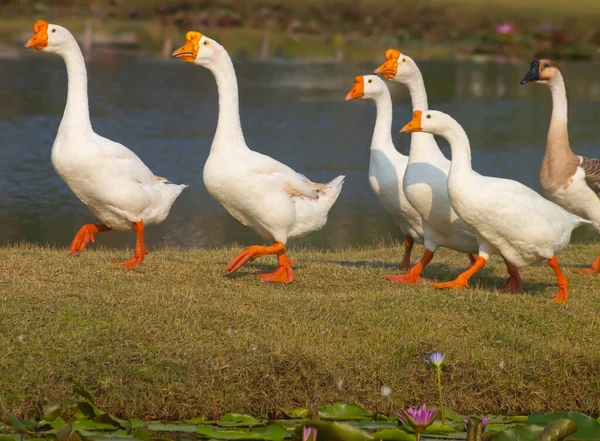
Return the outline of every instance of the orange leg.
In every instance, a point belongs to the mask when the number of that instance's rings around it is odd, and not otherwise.
[[[384,276],[384,278],[394,283],[414,284],[421,280],[420,274],[425,266],[430,263],[434,255],[434,253],[426,249],[424,254],[421,259],[419,263],[412,267],[407,274],[403,275],[388,275]]]
[[[593,263],[590,268],[588,268],[576,270],[577,273],[584,274],[595,274],[600,273],[600,255],[599,253],[596,259]]]
[[[295,263],[290,259],[288,258],[284,251],[277,255],[278,259],[278,266],[275,270],[271,271],[263,271],[259,272],[259,276],[263,281],[268,282],[291,283],[294,278],[294,272],[292,266]]]
[[[469,268],[476,262],[478,255],[476,254],[468,254],[468,257],[470,261],[470,265]]]
[[[136,267],[141,263],[144,258],[148,253],[144,243],[144,224],[143,220],[134,223],[133,228],[136,233],[136,244],[134,252],[134,257],[126,262],[112,263],[112,265],[122,267],[128,269],[132,269]]]
[[[441,288],[460,289],[468,287],[468,281],[472,275],[482,269],[485,265],[486,261],[483,257],[479,256],[474,264],[468,269],[464,272],[459,275],[455,280],[447,282],[437,283],[431,283],[431,285],[437,288]]]
[[[405,242],[404,244],[405,250],[404,254],[400,267],[403,270],[409,270],[410,266],[410,262],[411,252],[414,244],[414,240],[411,236],[407,235],[405,237]]]
[[[79,253],[83,250],[90,241],[94,243],[94,234],[100,232],[106,232],[112,230],[106,226],[102,224],[84,224],[80,229],[71,243],[70,250],[69,254]]]
[[[562,303],[566,303],[568,298],[568,283],[567,279],[562,272],[559,266],[556,256],[554,256],[548,260],[548,264],[554,271],[557,279],[557,283],[559,287],[559,291],[554,299],[552,299],[553,302]]]
[[[500,289],[500,290],[504,292],[517,293],[522,292],[523,288],[523,282],[518,271],[517,267],[505,260],[506,265],[509,276],[505,282]]]
[[[265,281],[279,282],[286,283],[290,283],[294,278],[294,273],[291,265],[295,263],[289,259],[285,253],[285,244],[276,241],[272,246],[261,246],[255,245],[250,247],[243,252],[234,257],[225,269],[226,273],[230,274],[236,271],[246,263],[263,256],[277,254],[279,264],[278,268],[270,272],[264,272],[259,276]]]

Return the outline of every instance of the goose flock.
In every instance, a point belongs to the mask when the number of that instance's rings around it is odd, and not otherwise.
[[[549,200],[519,182],[481,175],[472,169],[470,139],[460,124],[449,115],[429,109],[423,76],[414,60],[394,49],[385,52],[385,61],[370,75],[357,76],[345,100],[368,99],[375,102],[377,113],[370,149],[369,180],[372,189],[405,236],[405,251],[400,267],[407,273],[384,276],[391,282],[413,284],[421,280],[421,274],[440,246],[466,254],[469,266],[452,281],[431,284],[438,288],[460,289],[467,287],[470,277],[484,267],[491,255],[499,255],[505,260],[508,276],[500,290],[519,293],[524,286],[518,269],[545,260],[554,271],[559,289],[554,301],[564,303],[568,298],[568,282],[555,256],[569,244],[572,230],[586,223],[600,233],[600,160],[578,156],[571,150],[568,137],[568,105],[565,81],[556,63],[547,59],[534,60],[520,84],[535,82],[549,86],[552,95],[553,109],[539,180]],[[208,68],[215,77],[219,99],[218,125],[202,176],[207,190],[239,222],[250,227],[270,245],[253,245],[233,258],[224,270],[233,273],[248,262],[265,255],[277,255],[278,267],[258,275],[266,282],[291,283],[294,278],[293,262],[286,253],[287,241],[324,228],[328,213],[340,194],[345,176],[339,176],[326,183],[316,183],[279,161],[250,149],[245,141],[240,120],[238,86],[234,66],[226,48],[199,32],[189,31],[183,46],[173,53],[173,57]],[[135,269],[148,253],[144,243],[145,226],[163,222],[175,200],[187,186],[174,184],[164,177],[156,176],[129,148],[94,133],[90,120],[85,62],[76,40],[66,28],[39,19],[25,47],[58,54],[65,60],[68,76],[68,90],[65,111],[52,148],[51,161],[57,173],[101,223],[83,225],[71,243],[70,253],[80,253],[98,232],[133,230],[136,234],[134,258],[114,265]],[[412,99],[413,117],[399,132],[412,134],[408,157],[397,151],[392,141],[392,99],[383,78],[406,85]],[[411,251],[415,242],[424,245],[425,251],[418,263],[410,267]],[[433,135],[442,136],[450,144],[452,159],[444,157]],[[591,266],[579,273],[600,273],[600,253]]]

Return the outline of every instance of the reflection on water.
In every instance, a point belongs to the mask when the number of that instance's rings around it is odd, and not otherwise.
[[[347,103],[342,99],[353,84],[353,76],[372,72],[377,63],[367,64],[242,64],[236,66],[240,83],[242,122],[248,144],[256,150],[272,156],[317,181],[325,182],[342,173],[347,176],[344,188],[330,215],[326,228],[296,242],[328,247],[339,247],[355,244],[372,244],[376,239],[400,234],[371,191],[367,179],[370,140],[375,118],[374,105],[364,101]],[[261,239],[232,218],[208,194],[202,182],[202,168],[207,157],[217,120],[217,94],[213,76],[203,68],[178,62],[160,63],[113,59],[88,63],[92,122],[96,131],[133,149],[156,174],[190,186],[174,204],[171,214],[162,225],[149,228],[146,238],[149,245],[216,246],[236,242],[248,245]],[[4,60],[1,71],[0,108],[0,244],[25,241],[66,246],[82,224],[95,221],[92,215],[57,176],[50,163],[50,152],[66,100],[66,71],[61,59],[39,55],[27,60]],[[519,81],[530,65],[479,64],[463,62],[421,62],[431,107],[450,113],[466,128],[472,143],[474,168],[484,174],[516,179],[539,191],[538,176],[551,109],[550,92],[540,85],[520,86]],[[578,154],[597,156],[598,119],[600,115],[600,66],[595,64],[563,65],[571,100],[571,143]],[[404,86],[390,83],[395,105],[393,137],[397,148],[406,155],[410,138],[396,133],[411,117],[410,99]],[[111,233],[96,237],[100,243],[113,246],[133,243],[133,233]],[[449,147],[442,149],[449,156]]]

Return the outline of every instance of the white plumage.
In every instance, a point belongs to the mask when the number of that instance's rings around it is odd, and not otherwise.
[[[354,88],[346,95],[346,100],[363,98],[372,100],[376,103],[377,113],[370,150],[370,159],[368,172],[370,185],[385,210],[389,213],[406,237],[405,252],[401,267],[407,270],[410,266],[410,257],[413,241],[423,245],[423,229],[421,217],[409,202],[403,190],[402,184],[409,158],[397,151],[393,143],[391,135],[392,115],[393,111],[390,93],[387,86],[382,79],[374,75],[356,76]]]
[[[567,246],[573,229],[579,226],[590,222],[568,212],[524,185],[512,180],[482,176],[474,172],[471,167],[471,152],[467,135],[459,124],[449,116],[441,112],[433,111],[420,112],[416,110],[413,120],[402,130],[406,132],[423,131],[445,137],[450,144],[452,152],[452,162],[448,179],[448,189],[451,205],[461,219],[476,231],[479,244],[479,258],[472,268],[463,273],[454,281],[435,285],[439,287],[460,288],[465,287],[470,276],[483,267],[491,255],[499,254],[518,267],[524,267],[545,259],[556,272],[560,290],[555,300],[564,303],[568,296],[566,277],[560,272],[555,256]]]
[[[340,176],[326,184],[315,183],[287,166],[266,155],[250,150],[245,141],[240,122],[238,88],[234,67],[227,51],[217,42],[199,33],[190,31],[186,36],[186,45],[174,52],[174,56],[206,67],[215,75],[219,94],[219,115],[217,128],[209,156],[204,168],[204,182],[211,195],[224,206],[227,211],[243,224],[252,228],[264,239],[273,242],[271,247],[253,246],[234,258],[225,270],[230,274],[250,260],[269,254],[277,254],[279,265],[276,270],[260,276],[266,281],[289,283],[294,279],[292,263],[285,254],[285,245],[289,239],[303,236],[326,225],[328,213],[340,193],[345,176]]]
[[[389,277],[391,281],[398,283],[416,283],[420,278],[421,271],[431,260],[438,247],[443,247],[472,255],[477,254],[479,248],[475,230],[465,223],[457,214],[451,205],[448,193],[448,175],[451,163],[442,153],[433,135],[428,133],[412,133],[411,138],[410,151],[403,182],[403,191],[410,203],[422,218],[426,252],[420,262],[405,275]],[[417,65],[412,58],[393,49],[386,51],[386,61],[376,71],[391,80],[406,85],[410,93],[413,110],[428,110],[427,95],[422,75]],[[505,291],[518,292],[522,290],[522,281],[517,269],[508,260],[506,263],[509,276],[501,289]]]
[[[143,226],[161,223],[167,216],[173,203],[187,185],[174,185],[164,178],[155,176],[137,155],[122,145],[96,134],[92,129],[89,113],[87,89],[87,75],[84,60],[76,40],[66,28],[40,20],[34,26],[35,34],[25,46],[58,54],[65,60],[68,76],[68,95],[64,113],[51,153],[52,163],[56,171],[76,195],[103,224],[99,225],[86,224],[82,227],[71,245],[71,253],[80,252],[98,231],[135,229],[137,240],[135,257],[121,265],[130,268],[137,266],[147,252],[143,242]]]

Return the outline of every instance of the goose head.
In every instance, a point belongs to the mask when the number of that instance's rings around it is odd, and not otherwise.
[[[348,93],[345,98],[345,101],[348,101],[362,98],[369,99],[375,99],[383,93],[387,91],[387,87],[382,79],[374,75],[367,75],[363,76],[355,76],[355,83],[352,89]]]
[[[51,24],[44,20],[37,20],[33,27],[34,34],[25,44],[24,48],[31,48],[42,51],[56,53],[72,44],[74,38],[70,32],[65,28],[59,25]]]
[[[403,83],[409,80],[418,70],[416,63],[409,57],[394,49],[388,49],[385,54],[386,61],[377,68],[374,73],[383,75],[387,79]]]
[[[190,31],[186,35],[186,43],[180,48],[173,52],[172,56],[181,59],[186,62],[198,64],[206,67],[217,60],[225,50],[220,44],[213,40],[198,32]]]
[[[550,85],[555,78],[561,74],[557,65],[554,61],[547,59],[540,59],[538,60],[533,60],[531,63],[530,69],[520,82],[520,84],[525,84],[531,82],[535,82]]]
[[[457,123],[453,118],[443,112],[431,110],[425,111],[415,110],[413,114],[413,119],[400,130],[400,133],[407,133],[422,132],[431,133],[437,135],[441,135],[450,127]]]

